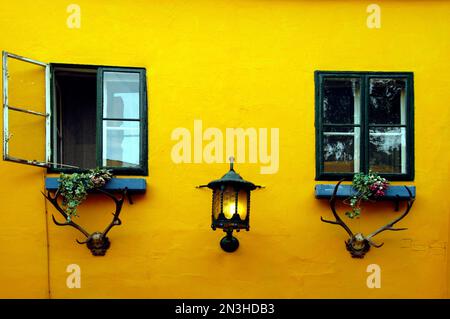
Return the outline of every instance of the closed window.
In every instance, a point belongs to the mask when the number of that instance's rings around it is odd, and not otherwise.
[[[367,172],[371,170],[393,180],[412,180],[414,176],[413,137],[413,73],[355,72],[330,72],[316,71],[316,180],[335,180],[352,176],[357,172]]]

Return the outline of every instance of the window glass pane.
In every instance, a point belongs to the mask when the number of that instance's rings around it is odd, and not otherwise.
[[[8,155],[12,157],[30,160],[35,160],[41,162],[46,162],[45,157],[45,121],[45,117],[22,112],[11,110],[8,110],[9,132],[9,141],[8,146],[9,150]]]
[[[360,165],[359,161],[360,159],[360,127],[354,128],[327,128],[327,131],[323,132],[323,160],[324,172],[329,173],[350,173],[359,171]]]
[[[103,120],[103,165],[111,167],[134,167],[139,166],[140,152],[140,123],[136,121],[117,121]]]
[[[8,104],[11,106],[38,112],[46,113],[46,103],[45,96],[46,98],[45,83],[45,68],[41,66],[10,58],[8,58]]]
[[[403,79],[370,79],[369,96],[369,122],[372,124],[406,124],[406,112],[405,85],[406,81]]]
[[[382,128],[375,128],[370,130],[369,144],[369,155],[370,169],[379,173],[406,173],[406,132],[405,128],[391,127],[384,127]]]
[[[360,118],[360,79],[344,78],[326,78],[323,82],[323,123],[340,124],[359,124]]]
[[[103,77],[103,95],[104,101],[103,116],[104,118],[123,119],[123,118],[130,119],[139,119],[140,97],[140,88],[139,90],[140,77],[139,73],[113,72],[104,72]]]

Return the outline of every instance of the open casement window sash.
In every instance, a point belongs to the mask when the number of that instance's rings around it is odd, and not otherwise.
[[[51,118],[50,99],[50,69],[48,63],[41,62],[3,51],[3,118],[4,122],[3,139],[3,159],[6,161],[10,161],[18,163],[42,167],[48,167],[51,165],[50,160],[51,153],[50,144],[50,122]],[[9,82],[8,61],[10,59],[14,59],[22,62],[36,65],[42,67],[45,74],[45,113],[30,110],[20,105],[10,105],[9,103],[8,80]],[[42,143],[45,143],[45,160],[29,159],[15,157],[9,154],[9,143],[12,136],[9,129],[10,125],[9,118],[9,111],[26,113],[31,116],[41,117],[45,124],[45,136]],[[32,108],[33,104],[29,106]]]

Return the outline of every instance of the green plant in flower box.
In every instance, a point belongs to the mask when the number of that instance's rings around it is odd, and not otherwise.
[[[109,170],[96,168],[80,173],[67,174],[61,173],[59,180],[59,190],[62,197],[62,205],[68,217],[68,221],[70,221],[72,217],[77,216],[77,208],[86,198],[89,191],[104,186],[113,176]]]

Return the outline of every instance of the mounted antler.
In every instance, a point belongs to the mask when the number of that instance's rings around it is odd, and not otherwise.
[[[63,208],[59,205],[58,200],[60,193],[58,189],[52,197],[49,191],[47,194],[42,193],[49,201],[67,221],[63,223],[58,222],[52,214],[52,218],[54,223],[59,226],[70,226],[75,228],[81,232],[87,239],[84,241],[75,240],[80,244],[86,244],[94,256],[104,256],[107,250],[110,246],[110,241],[107,235],[111,228],[115,226],[121,225],[121,221],[119,217],[127,191],[127,189],[123,190],[121,198],[119,200],[113,195],[101,189],[96,189],[101,193],[113,199],[116,207],[113,216],[114,216],[112,222],[107,226],[103,232],[95,232],[91,234],[77,224],[72,220],[68,221],[68,215]]]
[[[89,232],[88,232],[79,225],[72,221],[73,220],[68,221],[68,216],[64,209],[59,206],[58,199],[58,198],[60,194],[59,188],[55,193],[56,194],[52,197],[50,192],[47,192],[47,195],[43,193],[42,193],[47,199],[61,214],[65,219],[67,221],[63,223],[58,222],[55,218],[53,214],[52,213],[52,218],[54,223],[59,226],[70,226],[75,228],[78,230],[87,238],[90,236]],[[79,244],[83,244],[87,242],[85,241],[83,242],[76,240]]]
[[[372,241],[371,243],[371,238],[382,232],[387,230],[392,231],[399,231],[408,229],[406,228],[393,228],[394,225],[405,217],[409,212],[414,202],[414,200],[412,194],[410,190],[406,185],[405,187],[409,195],[409,198],[407,202],[407,206],[403,214],[401,215],[393,221],[384,226],[381,227],[366,237],[366,238],[371,244],[373,246],[378,248],[382,246],[384,243],[383,243],[379,245],[375,245]]]
[[[109,197],[113,200],[116,206],[115,211],[113,214],[113,219],[110,224],[106,227],[102,234],[105,238],[110,230],[112,227],[121,225],[122,223],[119,217],[124,201],[125,197],[127,194],[127,189],[126,189],[122,192],[122,196],[119,200],[113,195],[112,194],[100,189],[97,190]]]
[[[346,247],[350,253],[353,258],[363,258],[365,254],[369,251],[371,246],[378,248],[384,245],[382,244],[378,245],[372,242],[372,238],[378,234],[386,230],[394,231],[398,231],[408,229],[406,228],[393,228],[394,225],[405,217],[409,212],[413,204],[414,200],[411,192],[407,186],[405,187],[409,195],[405,212],[400,216],[393,221],[384,226],[380,227],[379,229],[367,236],[365,236],[361,233],[354,234],[348,226],[344,222],[339,216],[336,211],[336,196],[339,185],[345,180],[343,179],[336,184],[330,200],[330,207],[335,218],[335,221],[325,220],[322,216],[320,221],[327,223],[338,225],[344,228],[351,238],[345,241]]]

